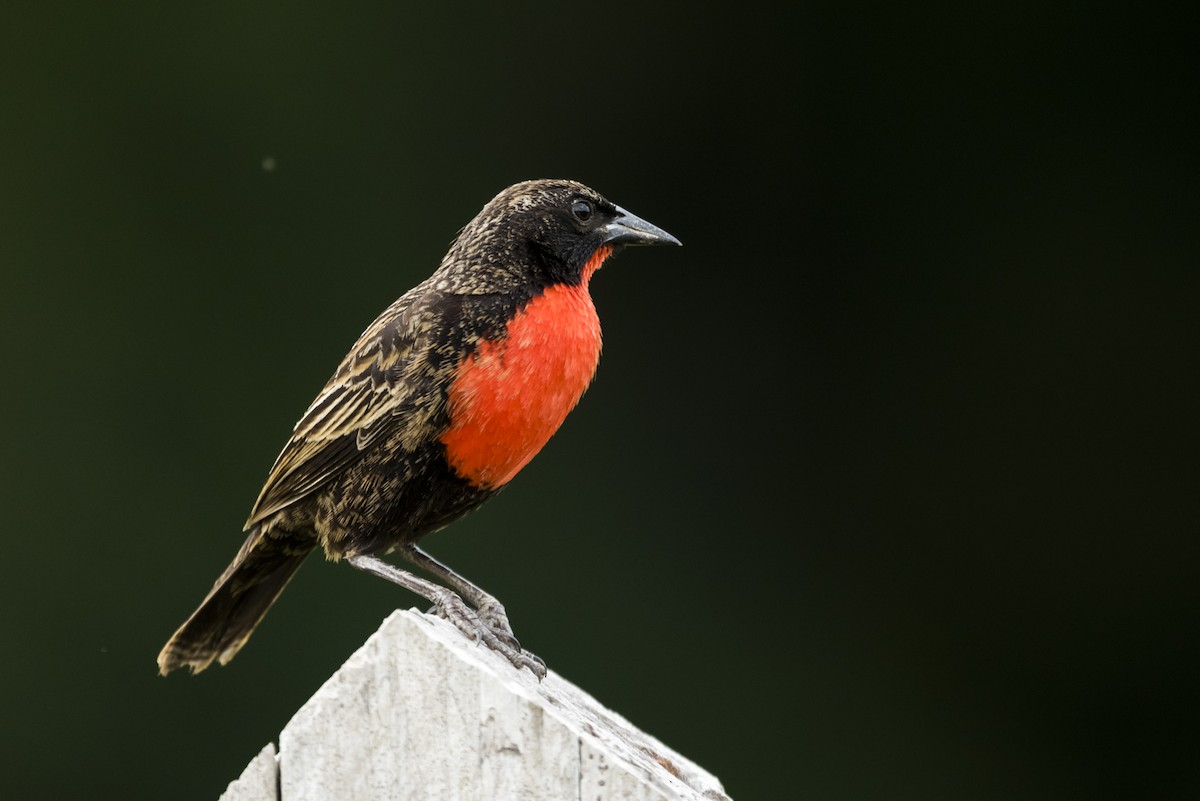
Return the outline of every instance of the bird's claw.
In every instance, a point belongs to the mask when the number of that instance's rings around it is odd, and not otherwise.
[[[511,647],[517,650],[522,650],[521,644],[516,638],[503,605],[494,598],[490,598],[478,607],[478,615],[482,622],[489,627],[497,637]]]
[[[518,669],[527,668],[541,681],[547,676],[547,669],[543,660],[522,648],[512,631],[503,607],[497,602],[477,611],[473,609],[456,594],[447,590],[444,595],[440,596],[429,611],[450,622],[470,639],[481,643],[502,656]]]

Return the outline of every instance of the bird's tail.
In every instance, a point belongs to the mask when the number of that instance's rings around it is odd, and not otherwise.
[[[311,540],[283,539],[261,535],[257,528],[252,531],[236,557],[216,582],[201,604],[174,634],[157,657],[159,672],[164,675],[177,668],[187,666],[195,673],[203,670],[215,660],[225,665],[235,656],[313,547]]]

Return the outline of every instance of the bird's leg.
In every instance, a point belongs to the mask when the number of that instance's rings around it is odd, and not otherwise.
[[[541,665],[541,676],[545,673],[544,662],[537,656],[523,648],[513,632],[504,606],[493,596],[483,590],[414,544],[410,543],[400,548],[400,554],[411,563],[440,579],[455,589],[474,606],[483,622],[490,627],[496,636],[510,646]]]
[[[434,604],[441,616],[448,620],[470,639],[479,641],[508,660],[516,669],[527,668],[540,680],[546,676],[546,665],[537,657],[507,642],[455,593],[444,587],[400,569],[377,557],[366,555],[353,555],[346,560],[354,567],[392,582],[424,598]]]
[[[474,640],[473,627],[480,622],[477,614],[464,603],[462,599],[446,588],[398,568],[377,557],[366,555],[347,556],[347,561],[354,567],[392,582],[430,601],[441,616],[449,620]]]
[[[520,648],[520,644],[515,637],[504,606],[495,598],[414,544],[407,544],[400,549],[400,553],[407,561],[440,579],[453,588],[476,608],[481,619],[486,623],[503,639],[509,639],[514,647]]]

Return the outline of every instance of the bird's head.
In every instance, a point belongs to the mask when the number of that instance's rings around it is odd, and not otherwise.
[[[610,202],[594,190],[580,183],[567,180],[532,180],[510,186],[492,199],[460,233],[447,258],[464,259],[489,273],[498,268],[509,271],[519,266],[537,271],[538,275],[518,277],[574,285],[586,283],[603,258],[618,248],[628,245],[682,244],[675,237],[658,227]]]

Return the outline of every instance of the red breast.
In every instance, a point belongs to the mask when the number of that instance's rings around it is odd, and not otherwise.
[[[458,475],[479,487],[499,488],[512,479],[548,441],[580,399],[594,375],[601,350],[601,327],[587,287],[591,276],[611,253],[611,246],[599,248],[584,268],[579,285],[553,284],[531,301],[510,320],[504,338],[479,343],[474,351],[464,359],[448,392],[450,426],[441,439],[445,446],[447,460]]]

